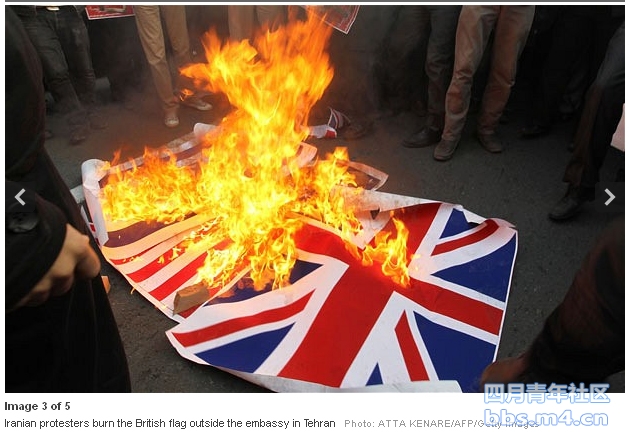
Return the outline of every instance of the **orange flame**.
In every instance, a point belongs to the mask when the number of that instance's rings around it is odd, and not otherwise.
[[[138,166],[134,160],[130,160],[131,170],[124,170],[124,165],[116,165],[115,160],[111,164],[108,183],[101,191],[102,195],[104,216],[110,220],[117,221],[151,220],[169,223],[184,220],[189,214],[201,212],[203,208],[195,194],[196,176],[191,167],[179,167],[175,156],[169,151],[156,152],[145,149],[142,166]]]
[[[346,149],[340,148],[323,160],[304,168],[299,168],[295,158],[299,145],[308,135],[303,123],[331,81],[334,74],[326,50],[332,29],[312,14],[306,21],[293,20],[276,31],[261,33],[251,45],[248,41],[223,43],[212,29],[202,38],[208,64],[195,64],[182,69],[181,73],[194,79],[196,86],[225,94],[235,109],[223,119],[219,129],[205,138],[202,157],[197,165],[180,167],[173,155],[145,152],[143,164],[126,171],[112,172],[111,180],[103,189],[102,205],[105,215],[110,221],[125,220],[159,221],[169,223],[182,220],[194,213],[207,218],[209,227],[189,235],[187,247],[208,252],[204,265],[198,271],[199,278],[213,288],[225,285],[246,265],[250,266],[255,288],[262,288],[270,281],[275,289],[286,283],[296,259],[295,233],[305,224],[299,215],[305,215],[332,226],[346,242],[361,229],[360,222],[339,196],[329,194],[336,185],[356,186],[354,179],[347,169],[349,160]],[[382,261],[384,274],[398,277],[397,282],[408,284],[403,224],[397,221],[398,240],[380,239],[382,246],[365,249],[365,261]]]
[[[381,269],[384,275],[389,276],[397,283],[404,287],[409,286],[410,280],[406,255],[406,243],[408,238],[409,232],[402,222],[396,218],[392,218],[398,234],[397,238],[389,239],[391,234],[387,232],[380,232],[376,234],[374,246],[368,245],[365,249],[362,256],[362,264],[366,266],[370,266],[376,261],[382,264]]]

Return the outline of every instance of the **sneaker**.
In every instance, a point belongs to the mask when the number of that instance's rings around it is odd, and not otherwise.
[[[434,150],[433,154],[433,158],[438,161],[446,161],[452,158],[460,140],[455,140],[453,141],[442,139],[437,145]]]
[[[174,128],[178,126],[179,124],[179,120],[176,109],[172,109],[165,112],[164,123],[166,127],[170,128]]]
[[[196,96],[190,96],[188,97],[181,97],[181,104],[191,107],[200,111],[209,111],[214,107],[209,103]]]
[[[496,134],[485,134],[477,133],[478,140],[484,149],[492,153],[498,153],[502,152],[503,148],[501,141],[497,138]]]

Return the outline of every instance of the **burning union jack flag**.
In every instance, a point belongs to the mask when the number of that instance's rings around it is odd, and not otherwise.
[[[172,224],[140,222],[106,222],[99,201],[99,191],[107,181],[100,171],[101,162],[93,160],[84,163],[84,194],[96,235],[104,257],[143,295],[165,314],[180,324],[165,332],[172,345],[185,358],[222,369],[276,391],[293,391],[361,388],[378,385],[456,385],[456,390],[475,392],[481,372],[496,358],[517,249],[517,231],[507,221],[481,218],[459,205],[376,192],[386,179],[386,173],[355,163],[364,185],[363,210],[380,209],[376,215],[367,211],[361,220],[365,235],[355,246],[371,244],[378,232],[395,232],[394,218],[402,222],[409,232],[405,247],[411,284],[402,286],[383,274],[379,264],[365,265],[348,250],[346,242],[322,223],[307,220],[295,238],[298,255],[287,285],[277,289],[254,290],[247,282],[249,269],[245,263],[223,288],[208,288],[210,295],[185,311],[175,309],[177,293],[198,281],[197,272],[208,252],[185,248],[187,235],[206,226],[206,216],[196,215]],[[172,146],[179,163],[198,160],[198,145],[180,140]],[[303,144],[297,157],[310,162],[316,149]]]
[[[356,388],[381,384],[400,384],[426,381],[433,382],[456,381],[463,392],[475,392],[482,370],[496,358],[517,248],[517,232],[509,223],[496,219],[468,219],[469,213],[458,205],[428,201],[420,204],[395,210],[394,217],[402,220],[410,232],[407,245],[411,285],[403,287],[384,275],[378,267],[366,267],[348,251],[339,237],[322,227],[307,225],[298,234],[299,258],[290,278],[290,285],[274,291],[232,290],[230,296],[214,298],[166,333],[172,344],[183,357],[235,373],[264,385],[264,379],[273,377],[307,382],[334,388]],[[383,230],[390,230],[393,224],[390,220]]]

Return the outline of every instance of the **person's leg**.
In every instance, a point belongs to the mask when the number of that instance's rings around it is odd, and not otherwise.
[[[70,131],[69,144],[78,144],[84,141],[89,135],[89,121],[87,112],[81,103],[72,82],[69,68],[58,32],[58,21],[57,16],[58,12],[50,11],[45,8],[37,8],[35,15],[21,18],[31,41],[35,47],[41,61],[44,73],[44,79],[49,90],[55,101],[55,108],[65,119]]]
[[[608,46],[607,51],[596,78],[588,92],[582,116],[575,137],[575,151],[565,173],[564,180],[572,185],[593,189],[598,179],[599,170],[603,162],[614,132],[621,117],[624,100],[625,63],[624,23],[617,31]]]
[[[255,8],[255,14],[259,25],[261,29],[267,28],[272,31],[274,31],[286,22],[287,16],[286,6],[282,5],[257,5]]]
[[[518,60],[526,42],[533,21],[535,6],[501,6],[495,28],[495,32],[489,76],[483,95],[480,112],[477,122],[477,131],[480,136],[493,136],[501,116],[507,103],[516,78]]]
[[[92,57],[95,71],[101,71],[109,80],[112,101],[123,102],[126,107],[132,109],[130,95],[141,90],[143,86],[145,57],[139,39],[135,19],[131,17],[121,17],[114,19],[90,20],[87,25],[90,37]]]
[[[467,116],[469,108],[473,78],[482,59],[485,48],[499,13],[500,6],[479,5],[463,6],[460,13],[457,27],[455,47],[455,56],[452,79],[446,94],[444,128],[441,139],[434,151],[433,156],[436,160],[442,161],[449,160],[452,156],[460,140]]]
[[[77,94],[82,104],[87,107],[91,107],[96,103],[95,90],[96,77],[93,67],[90,46],[90,41],[87,29],[84,22],[75,7],[71,6],[69,7],[61,7],[57,14],[58,18],[58,33],[64,52]]]
[[[192,59],[190,49],[190,42],[186,18],[186,10],[184,6],[160,6],[161,13],[174,54],[174,61],[177,68],[175,83],[176,87],[175,91],[177,100],[182,104],[189,106],[198,110],[205,111],[212,109],[212,105],[204,101],[195,94],[196,90],[192,79],[185,77],[179,72],[179,68],[191,63]]]
[[[172,80],[168,63],[167,61],[164,37],[162,29],[160,12],[158,6],[134,6],[136,20],[138,32],[143,49],[149,65],[155,86],[160,100],[164,108],[171,108],[177,104],[173,94]]]
[[[161,16],[164,22],[166,31],[173,50],[174,60],[176,67],[178,68],[191,62],[190,42],[186,18],[186,11],[184,6],[165,6],[160,6]]]
[[[160,6],[142,6],[136,5],[134,9],[135,16],[139,37],[153,78],[153,82],[165,114],[164,122],[167,127],[175,127],[180,123],[177,115],[178,101],[174,94],[172,79],[169,66],[166,55],[164,36],[161,23]]]
[[[592,38],[592,28],[589,17],[581,9],[586,7],[572,5],[568,6],[562,6],[552,29],[551,37],[548,42],[548,53],[542,66],[539,84],[535,90],[531,108],[527,116],[526,125],[522,132],[524,137],[532,138],[547,133],[558,116],[560,103],[570,83],[572,77],[579,73],[580,57],[586,52]]]
[[[446,113],[444,130],[442,138],[449,141],[459,141],[465,124],[470,102],[471,88],[474,75],[482,58],[484,50],[499,13],[500,6],[486,6],[464,6],[461,11],[456,34],[455,59],[452,79],[446,97]]]
[[[426,123],[428,127],[441,132],[443,128],[445,113],[445,97],[451,80],[453,67],[456,30],[461,6],[426,6],[430,12],[430,28],[425,65],[425,71],[428,78],[427,92],[428,96],[427,110],[428,116]]]
[[[621,118],[624,101],[625,90],[624,81],[625,71],[624,67],[625,57],[624,24],[619,27],[609,43],[605,57],[599,69],[599,73],[587,92],[582,113],[575,136],[575,149],[565,171],[563,180],[568,183],[568,192],[553,208],[549,214],[550,218],[557,221],[566,220],[578,214],[585,202],[594,200],[594,190],[599,178],[599,172],[611,143],[611,139]]]
[[[86,110],[90,126],[95,129],[105,129],[109,124],[98,112],[96,108],[96,77],[92,62],[91,45],[86,25],[82,18],[74,6],[63,6],[57,13],[58,33],[68,65],[73,84],[80,102]]]
[[[403,142],[404,147],[419,148],[429,146],[439,142],[444,126],[446,92],[450,83],[454,58],[455,38],[460,6],[422,6],[422,24],[422,35],[427,35],[427,45],[424,69],[427,79],[426,87],[427,97],[426,109],[427,113],[427,119],[421,129]]]
[[[23,25],[40,58],[44,73],[45,82],[55,101],[55,107],[59,112],[64,114],[75,113],[81,109],[81,105],[71,81],[68,65],[66,61],[62,46],[56,31],[56,23],[55,12],[44,9],[38,9],[36,13],[32,16],[22,18]]]
[[[409,71],[409,59],[416,53],[422,53],[422,41],[426,39],[428,32],[429,17],[424,6],[405,5],[399,7],[398,13],[383,42],[378,66],[383,95],[381,96],[382,104],[396,113],[410,107],[409,92],[411,81],[423,82],[421,75],[423,71]]]
[[[434,29],[431,20],[433,12],[430,6],[405,6],[398,17],[397,24],[392,32],[390,42],[394,48],[387,50],[395,53],[395,57],[388,62],[389,74],[393,79],[393,83],[397,83],[397,87],[393,91],[393,101],[400,101],[393,104],[395,112],[405,106],[412,107],[409,98],[411,87],[408,83],[412,80],[419,90],[418,94],[421,106],[425,107],[428,116],[419,129],[403,141],[403,146],[411,148],[420,148],[432,145],[439,141],[442,127],[432,125],[431,108],[431,88],[430,80],[435,78],[428,73],[435,69],[430,57],[434,55],[434,46],[431,54],[432,33]],[[409,69],[409,60],[415,57],[419,57],[417,66],[424,65],[420,70]]]
[[[247,5],[227,5],[228,17],[229,38],[236,41],[241,41],[247,39],[251,40],[254,34],[255,22],[255,6]]]

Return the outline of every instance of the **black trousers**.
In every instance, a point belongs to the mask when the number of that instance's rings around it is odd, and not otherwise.
[[[617,29],[609,44],[605,57],[599,69],[596,79],[587,91],[585,102],[574,141],[575,149],[564,174],[564,181],[573,187],[592,192],[599,179],[599,172],[610,146],[611,140],[621,118],[625,95],[625,36],[624,23]]]
[[[100,276],[90,280],[77,280],[70,291],[62,296],[51,298],[41,306],[21,308],[5,315],[5,391],[10,392],[30,393],[93,392],[103,393],[110,392],[120,393],[131,391],[126,355],[112,310]],[[62,210],[69,223],[85,234],[90,234],[73,198],[47,154],[42,150],[29,174],[16,180]],[[20,255],[20,251],[12,251],[7,254]]]
[[[556,17],[548,45],[548,50],[544,63],[540,69],[539,83],[533,95],[532,108],[529,114],[528,123],[549,126],[555,121],[559,111],[560,102],[574,74],[581,68],[580,72],[584,74],[584,84],[585,90],[589,87],[596,76],[606,51],[609,41],[624,18],[613,15],[613,7],[607,6],[584,6],[570,5],[568,6],[548,6],[548,8],[556,8]]]
[[[95,75],[92,64],[89,38],[86,26],[75,6],[62,6],[55,10],[50,10],[44,7],[34,7],[18,9],[19,15],[26,30],[41,60],[46,84],[55,100],[57,111],[69,115],[70,124],[86,123],[86,109],[95,104]]]

